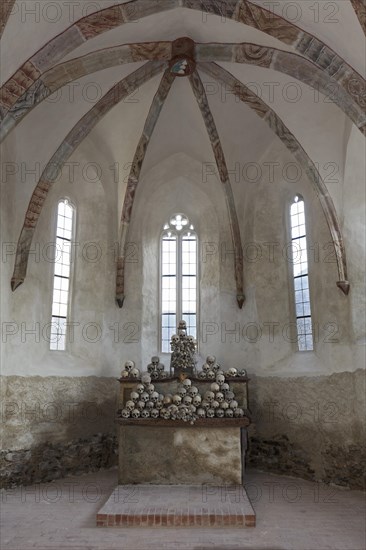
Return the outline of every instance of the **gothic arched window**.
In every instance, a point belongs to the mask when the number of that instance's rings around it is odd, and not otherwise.
[[[299,351],[308,351],[313,350],[313,331],[311,311],[309,279],[308,258],[306,232],[305,207],[303,198],[299,195],[296,195],[290,207],[291,238],[292,250],[293,278],[294,299],[297,331],[297,339]]]
[[[67,322],[69,310],[71,257],[71,243],[73,234],[73,230],[75,209],[67,199],[61,199],[58,204],[57,216],[53,285],[52,312],[52,318],[50,336],[50,350],[64,351],[66,347]]]
[[[161,352],[170,353],[170,338],[176,331],[179,320],[185,320],[187,325],[187,333],[197,338],[198,292],[197,276],[198,266],[197,256],[198,250],[198,242],[194,227],[185,214],[179,213],[173,215],[169,222],[165,224],[161,236],[160,259],[160,332]]]

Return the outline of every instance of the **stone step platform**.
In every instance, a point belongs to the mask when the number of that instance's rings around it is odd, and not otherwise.
[[[239,485],[223,485],[203,484],[196,485],[118,485],[102,508],[97,512],[96,521],[98,527],[235,527],[240,528],[256,526],[256,516],[244,488]]]

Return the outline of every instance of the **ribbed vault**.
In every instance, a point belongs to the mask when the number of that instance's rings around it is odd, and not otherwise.
[[[332,100],[355,124],[365,135],[366,131],[366,116],[365,111],[355,99],[324,69],[318,67],[313,63],[296,54],[254,44],[246,43],[239,44],[195,44],[195,61],[210,61],[249,64],[278,71],[288,75],[310,86]],[[0,131],[0,140],[4,139],[13,128],[36,106],[63,86],[84,76],[114,66],[146,60],[170,60],[172,50],[172,43],[166,42],[128,44],[96,51],[90,54],[57,65],[40,76],[6,113],[2,121]]]
[[[102,33],[124,24],[150,15],[179,7],[183,7],[229,18],[264,32],[293,47],[299,53],[332,76],[361,107],[365,106],[364,99],[364,82],[360,75],[330,48],[321,41],[285,19],[261,7],[246,0],[217,0],[210,2],[199,0],[160,0],[147,4],[145,0],[130,0],[132,1],[108,8],[82,18],[48,43],[29,59],[3,86],[0,101],[0,112],[6,112],[44,72],[84,42],[93,38]]]
[[[258,123],[282,141],[306,174],[314,189],[322,207],[331,235],[336,255],[338,272],[337,284],[346,295],[349,290],[346,257],[340,221],[329,191],[314,162],[302,145],[301,128],[292,129],[276,112],[276,104],[270,105],[227,70],[229,64],[253,65],[260,70],[280,73],[323,94],[327,101],[337,105],[362,133],[366,133],[366,103],[365,82],[358,72],[337,53],[320,39],[303,28],[255,3],[245,0],[216,0],[212,2],[197,0],[131,0],[96,12],[79,19],[48,42],[30,57],[1,88],[0,105],[0,139],[4,140],[12,131],[16,138],[23,130],[32,111],[42,117],[43,102],[56,91],[87,76],[97,75],[105,69],[147,61],[147,63],[117,83],[111,82],[110,90],[76,123],[68,134],[61,137],[59,144],[43,171],[30,199],[19,238],[11,286],[14,291],[25,280],[29,253],[36,226],[49,191],[64,163],[110,110],[125,98],[154,76],[162,74],[160,85],[153,98],[140,138],[134,134],[137,144],[122,203],[117,207],[120,215],[119,242],[115,292],[117,304],[121,307],[127,291],[125,287],[125,250],[135,197],[147,151],[167,96],[174,93],[173,81],[176,77],[187,76],[191,83],[192,102],[197,102],[212,149],[223,191],[234,249],[236,297],[240,308],[244,302],[244,263],[237,207],[225,156],[225,136],[219,134],[215,121],[215,113],[211,108],[200,76],[201,72],[230,92],[258,116]],[[182,8],[229,19],[241,25],[244,33],[249,26],[259,34],[257,42],[235,42],[197,42],[187,38],[146,42],[121,43],[116,46],[97,49],[81,56],[61,61],[89,40],[92,47],[94,38],[124,26],[176,8]],[[352,4],[361,26],[365,31],[365,4],[360,0],[352,0]],[[263,33],[285,44],[288,51],[260,43]],[[3,3],[1,14],[1,30],[3,30],[12,8],[12,1]],[[189,71],[178,75],[173,67],[183,59],[189,60]]]

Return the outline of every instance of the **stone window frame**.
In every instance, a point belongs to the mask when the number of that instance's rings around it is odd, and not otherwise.
[[[163,350],[162,327],[162,282],[163,278],[162,269],[162,245],[164,235],[170,230],[177,235],[178,239],[177,256],[176,260],[177,264],[176,279],[178,283],[176,289],[176,298],[178,305],[176,315],[176,322],[177,326],[181,319],[182,275],[182,242],[185,232],[189,231],[195,235],[196,241],[196,313],[196,334],[193,334],[197,341],[197,348],[198,350],[199,332],[199,321],[200,303],[199,282],[200,278],[199,269],[199,239],[195,225],[185,213],[180,212],[176,212],[168,217],[169,222],[165,223],[159,237],[159,300],[158,331],[158,348],[160,353],[165,354],[170,354],[170,350],[167,351]],[[181,215],[187,218],[189,222],[187,230],[177,231],[170,228],[170,221],[178,215]],[[175,327],[171,334],[176,333],[177,327]],[[190,333],[189,328],[187,323],[187,333]]]
[[[56,262],[54,259],[53,264],[50,305],[50,317],[51,321],[50,340],[48,349],[51,353],[58,352],[68,352],[68,345],[70,342],[67,337],[68,333],[67,324],[70,318],[70,312],[72,308],[73,285],[75,265],[75,247],[70,246],[70,267],[68,280],[69,282],[68,288],[66,321],[65,342],[64,348],[60,349],[51,348],[52,340],[52,331],[54,298],[53,294],[54,290],[55,274]],[[57,236],[58,229],[59,207],[60,203],[66,201],[72,210],[72,220],[71,237],[70,241],[71,243],[75,242],[77,214],[77,207],[75,201],[71,199],[68,195],[58,197],[54,211],[54,225],[53,232],[55,245],[56,244],[58,235]],[[55,254],[59,254],[56,246],[55,248]]]
[[[291,214],[291,208],[297,196],[304,204],[304,217],[305,233],[307,256],[307,270],[310,310],[310,314],[305,318],[310,318],[312,325],[311,349],[300,349],[299,342],[299,334],[297,326],[297,320],[302,316],[298,316],[296,310],[295,285],[293,254],[293,250],[292,246],[287,247],[291,251],[287,253],[288,261],[288,271],[290,282],[289,286],[290,290],[290,313],[291,327],[294,326],[294,331],[291,330],[290,339],[295,351],[302,353],[315,352],[314,323],[314,311],[312,285],[312,270],[309,251],[309,237],[310,233],[309,226],[309,221],[310,217],[308,212],[307,203],[304,197],[301,193],[297,192],[291,194],[291,196],[287,203],[287,209],[287,234],[289,238],[289,244],[292,245],[293,238]]]

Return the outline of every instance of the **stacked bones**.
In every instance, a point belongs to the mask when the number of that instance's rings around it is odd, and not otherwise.
[[[151,378],[150,374],[144,374],[134,390],[130,393],[130,399],[125,404],[125,406],[121,413],[122,418],[158,418],[160,415],[160,411],[163,407],[163,402],[164,396],[156,391],[154,384],[151,383]]]
[[[139,369],[137,368],[136,367],[134,361],[130,360],[129,360],[125,362],[123,369],[121,373],[121,378],[128,378],[139,379],[141,374]]]
[[[220,365],[216,362],[216,358],[213,356],[207,356],[206,361],[203,365],[201,371],[197,373],[198,378],[205,380],[215,380],[218,373],[219,374],[223,374],[227,377],[246,377],[247,373],[245,369],[239,370],[233,367],[229,369],[224,373]]]
[[[164,365],[160,362],[160,358],[158,356],[154,356],[152,357],[151,358],[151,363],[147,365],[147,370],[149,374],[150,374],[152,379],[166,378],[167,374],[164,370]]]
[[[173,369],[186,370],[195,366],[195,353],[197,344],[194,337],[186,334],[186,321],[180,321],[178,327],[178,334],[174,334],[171,338],[171,348],[172,352],[171,357],[171,368]]]
[[[218,372],[215,381],[211,384],[210,389],[202,395],[189,378],[184,379],[174,395],[170,394],[162,395],[157,392],[149,374],[143,375],[142,380],[131,393],[130,397],[121,413],[123,418],[158,418],[188,421],[192,424],[198,419],[215,417],[220,418],[240,418],[244,416],[244,411],[239,406],[234,394],[231,390],[229,384],[225,382],[225,376],[222,372]]]

